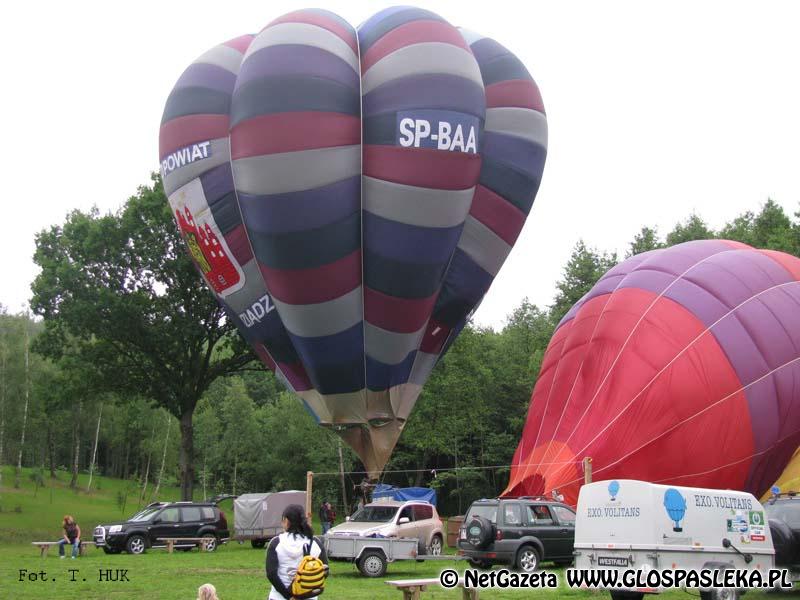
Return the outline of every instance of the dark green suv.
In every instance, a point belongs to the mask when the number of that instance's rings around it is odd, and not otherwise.
[[[524,572],[532,572],[544,561],[554,562],[556,566],[567,566],[573,562],[575,523],[575,513],[571,507],[544,497],[522,497],[518,498],[480,499],[470,506],[459,534],[458,548],[460,554],[468,558],[472,565],[487,568],[495,563],[511,565]]]

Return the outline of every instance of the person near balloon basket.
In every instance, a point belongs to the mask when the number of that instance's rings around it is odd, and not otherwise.
[[[332,526],[335,519],[336,514],[330,502],[326,500],[320,506],[318,514],[322,529],[322,535],[326,535]]]

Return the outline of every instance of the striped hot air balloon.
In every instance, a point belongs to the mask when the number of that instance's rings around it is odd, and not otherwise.
[[[337,431],[355,450],[373,477],[383,469],[428,376],[482,299],[517,238],[539,188],[546,152],[546,123],[539,90],[520,61],[496,42],[455,28],[433,12],[411,7],[394,7],[376,14],[356,30],[338,16],[323,10],[300,10],[274,20],[257,35],[240,38],[210,51],[187,69],[168,99],[161,128],[160,156],[166,191],[192,258],[230,317],[264,362],[298,395],[318,422]]]
[[[548,347],[531,400],[527,421],[515,457],[507,494],[538,494],[557,489],[574,504],[583,480],[579,461],[591,456],[595,479],[637,479],[675,485],[744,490],[760,497],[780,475],[800,443],[800,259],[780,252],[755,249],[737,242],[707,239],[636,255],[610,270],[562,319]]]

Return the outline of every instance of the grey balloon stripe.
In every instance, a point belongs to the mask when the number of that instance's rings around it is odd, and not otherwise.
[[[405,185],[364,176],[362,180],[363,209],[380,217],[401,223],[424,227],[452,227],[462,223],[469,212],[475,187],[462,190],[439,190]]]
[[[487,109],[486,114],[485,131],[500,133],[522,138],[533,142],[545,148],[547,147],[548,135],[548,127],[545,115],[533,109],[514,107],[499,107]]]
[[[415,359],[409,378],[409,382],[415,384],[422,386],[426,382],[437,362],[440,355],[431,353],[417,352]]]
[[[486,37],[469,29],[461,28],[457,28],[466,42],[468,46],[472,46],[476,42]]]
[[[238,192],[254,195],[282,194],[318,188],[357,175],[361,174],[361,145],[353,145],[251,157],[234,160],[232,164],[234,180]]]
[[[365,353],[370,357],[386,365],[396,365],[406,359],[409,353],[418,347],[425,330],[425,325],[418,331],[410,333],[398,333],[388,331],[365,321],[364,325],[365,345]]]
[[[229,71],[235,75],[238,74],[243,58],[243,54],[231,47],[224,45],[219,45],[203,54],[198,59],[194,61],[194,64],[202,63],[214,65],[220,67]]]
[[[228,162],[230,158],[230,154],[228,138],[221,138],[219,139],[211,140],[210,149],[210,156],[187,164],[174,170],[170,173],[164,176],[164,190],[166,195],[169,196],[176,190],[207,171]]]
[[[266,47],[287,44],[301,44],[316,47],[327,51],[339,57],[352,67],[356,73],[360,73],[360,68],[358,57],[347,43],[335,34],[318,26],[302,23],[281,23],[264,29],[251,43],[245,55],[245,60],[256,51]]]
[[[482,268],[493,276],[496,276],[511,250],[510,246],[492,231],[470,215],[466,220],[458,246],[462,250],[468,255]]]
[[[362,74],[362,96],[383,84],[407,76],[429,74],[447,74],[461,76],[483,86],[483,80],[476,60],[470,52],[451,44],[435,42],[427,42],[403,47],[382,58]]]
[[[363,316],[362,289],[361,286],[335,299],[325,302],[301,305],[289,304],[273,299],[283,323],[288,331],[297,336],[311,338],[328,336],[341,332],[354,326],[362,321]]]

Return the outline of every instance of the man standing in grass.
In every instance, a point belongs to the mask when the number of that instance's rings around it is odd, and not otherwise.
[[[78,554],[80,546],[80,528],[71,515],[65,515],[62,524],[64,530],[63,539],[59,541],[59,554],[61,559],[65,559],[64,545],[68,544],[72,546],[72,553],[71,558],[75,559]]]

